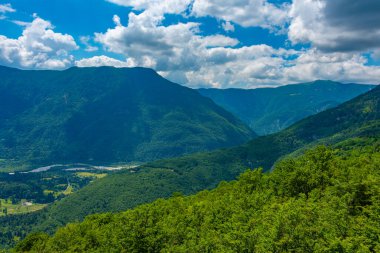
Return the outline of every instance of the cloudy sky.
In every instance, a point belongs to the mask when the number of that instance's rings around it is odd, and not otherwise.
[[[211,87],[226,88],[230,87],[249,88],[280,85],[324,79],[346,82],[371,83],[376,84],[380,83],[380,0],[290,0],[286,1],[274,0],[79,0],[0,0],[0,65],[15,67],[25,69],[63,69],[75,66],[82,67],[106,65],[120,67],[129,67],[140,66],[152,68],[171,80],[190,87]]]

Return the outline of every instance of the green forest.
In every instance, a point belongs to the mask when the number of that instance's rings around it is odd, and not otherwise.
[[[55,164],[83,163],[97,165],[111,165],[116,163],[143,162],[178,156],[185,154],[241,144],[255,137],[255,133],[232,114],[201,95],[195,90],[168,81],[151,69],[141,68],[72,68],[62,71],[26,71],[0,66],[0,171],[23,170]]]
[[[340,148],[334,149],[319,146],[296,158],[287,158],[278,163],[272,173],[263,173],[262,169],[249,170],[239,176],[238,180],[227,183],[222,181],[215,190],[203,191],[195,195],[186,197],[179,193],[166,200],[160,199],[150,204],[146,204],[125,212],[116,214],[107,213],[89,216],[81,223],[74,223],[60,229],[52,236],[42,233],[31,234],[14,248],[14,252],[376,252],[380,251],[380,142],[376,139],[357,138],[348,140],[340,144]]]

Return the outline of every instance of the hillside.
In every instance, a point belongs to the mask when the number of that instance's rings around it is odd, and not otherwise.
[[[194,196],[184,197],[179,195],[166,200],[159,200],[119,214],[100,214],[88,217],[82,223],[69,225],[60,229],[52,236],[42,233],[30,235],[15,248],[15,252],[190,252],[230,252],[379,252],[380,218],[380,146],[379,139],[370,139],[364,138],[352,140],[356,147],[343,145],[344,149],[331,150],[321,146],[296,159],[286,159],[278,164],[272,173],[263,174],[261,170],[248,171],[241,175],[238,181],[222,183],[215,190],[201,192]]]
[[[59,163],[73,163],[108,164],[135,161],[147,161],[240,144],[254,137],[254,133],[240,121],[229,113],[195,91],[167,81],[152,70],[140,68],[120,69],[107,67],[95,68],[73,68],[63,71],[24,71],[0,66],[0,151],[1,167],[17,166],[30,167],[43,166]]]
[[[156,199],[170,197],[175,191],[186,195],[195,193],[204,189],[211,189],[217,186],[223,180],[234,180],[237,176],[248,168],[255,168],[262,167],[266,171],[270,170],[277,160],[296,151],[322,144],[335,145],[349,139],[356,138],[378,138],[380,134],[380,86],[371,91],[339,106],[303,120],[277,134],[261,137],[238,147],[191,155],[149,163],[132,171],[123,171],[96,181],[41,212],[16,218],[0,219],[0,221],[4,226],[2,234],[11,237],[16,236],[23,236],[29,231],[53,231],[57,226],[82,219],[87,215],[93,213],[122,211]],[[6,228],[12,228],[11,232]]]
[[[251,127],[254,131],[260,135],[265,135],[277,132],[308,116],[315,114],[336,106],[372,89],[374,85],[345,84],[329,81],[320,81],[283,86],[276,88],[238,89],[198,89],[201,94],[212,99],[216,103],[234,114]]]

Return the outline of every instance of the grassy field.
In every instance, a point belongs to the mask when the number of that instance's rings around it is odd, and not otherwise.
[[[29,166],[26,164],[22,164],[14,160],[4,159],[5,158],[0,158],[0,173],[8,173],[20,171],[25,171],[29,169]]]
[[[45,204],[40,204],[30,203],[30,205],[25,205],[21,204],[24,202],[25,204],[26,200],[16,204],[12,204],[11,200],[0,199],[0,216],[5,216],[6,214],[10,215],[27,213],[37,211],[45,207],[47,205]]]
[[[63,193],[63,194],[67,196],[68,195],[72,194],[74,191],[73,187],[70,185],[68,185],[66,189]]]
[[[76,175],[78,175],[78,176],[83,178],[87,177],[97,179],[103,178],[108,175],[106,174],[108,173],[100,173],[102,174],[87,172],[77,172]]]

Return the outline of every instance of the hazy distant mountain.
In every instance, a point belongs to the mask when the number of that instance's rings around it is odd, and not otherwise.
[[[111,163],[131,161],[148,161],[160,158],[177,156],[183,154],[240,144],[255,136],[253,132],[237,118],[194,90],[167,81],[152,70],[143,68],[121,69],[107,67],[97,68],[73,68],[63,71],[24,71],[0,66],[0,159],[35,165],[47,165],[55,163],[81,162],[92,163]]]
[[[315,82],[284,86],[276,88],[263,88],[247,90],[241,89],[198,89],[201,94],[212,99],[216,103],[233,113],[251,127],[254,131],[260,135],[264,135],[277,132],[306,117],[336,106],[357,96],[368,91],[374,87],[373,85],[345,84],[329,81],[315,81]]]

